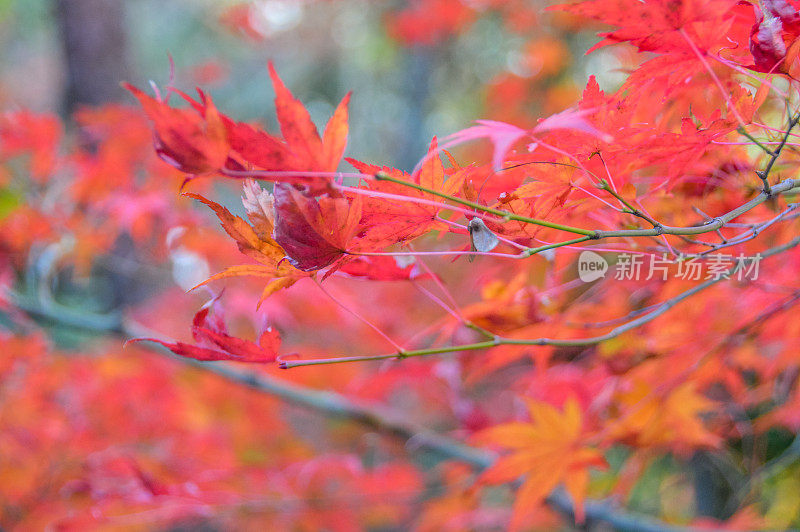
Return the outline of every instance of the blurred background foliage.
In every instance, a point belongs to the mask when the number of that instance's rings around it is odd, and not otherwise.
[[[59,113],[68,129],[77,132],[72,112],[84,106],[116,101],[133,104],[132,97],[120,88],[117,74],[95,70],[109,65],[142,88],[152,79],[161,88],[169,83],[171,55],[176,87],[190,93],[196,85],[211,93],[219,109],[235,119],[263,122],[276,131],[272,91],[266,65],[271,59],[288,87],[303,102],[318,125],[324,124],[341,98],[351,89],[349,157],[410,170],[427,150],[431,137],[449,135],[481,117],[502,120],[523,126],[575,104],[590,74],[596,75],[602,89],[612,92],[623,81],[627,50],[604,48],[587,56],[583,53],[596,42],[595,29],[564,15],[545,12],[547,2],[535,0],[435,0],[424,3],[437,11],[421,10],[415,1],[319,0],[265,0],[246,2],[211,0],[0,0],[0,109]],[[94,332],[113,330],[117,314],[136,302],[156,293],[160,302],[147,309],[151,322],[184,328],[196,307],[176,311],[175,297],[189,300],[168,276],[176,277],[176,249],[171,249],[172,272],[163,248],[168,222],[142,232],[157,242],[159,267],[138,265],[127,273],[124,266],[138,258],[128,236],[86,247],[93,273],[72,278],[67,267],[56,285],[61,323],[47,324],[48,333],[63,347],[82,349]],[[230,413],[251,396],[230,396],[229,388],[196,391],[194,381],[185,387],[197,416],[208,416],[207,426],[245,430],[241,447],[263,462],[293,446],[295,454],[311,454],[294,440],[264,443],[246,430],[263,431],[267,440],[277,422],[261,402],[232,421]],[[666,460],[651,467],[632,497],[631,508],[658,513],[687,488],[676,481],[680,467]],[[176,371],[163,360],[146,358],[130,363],[141,364],[142,392],[127,399],[121,414],[110,412],[109,419],[123,418],[147,405],[143,418],[158,419],[164,415],[151,399],[145,376]],[[355,368],[303,373],[311,386],[344,388]],[[37,258],[36,265],[20,275],[17,289],[48,283],[37,279],[50,247],[29,255]],[[218,200],[237,212],[240,184],[215,184]],[[24,192],[0,188],[0,218],[24,202]],[[284,314],[308,315],[303,292],[298,292],[296,309],[277,302],[270,310],[279,321]],[[216,241],[201,233],[194,244],[216,260],[211,272],[233,259],[214,257]],[[344,427],[338,442],[309,437],[322,448],[347,447],[355,429]],[[367,370],[362,384],[346,385],[366,396],[383,383]],[[305,423],[298,432],[309,434],[320,428],[319,418],[292,416],[294,423]],[[336,333],[312,327],[320,344],[330,344]],[[206,397],[211,393],[227,399],[225,413]],[[170,223],[190,225],[192,215],[180,211]],[[229,460],[244,462],[245,451],[235,446]],[[217,447],[208,446],[208,464],[219,461]],[[51,389],[72,377],[55,372]],[[408,408],[417,417],[435,417],[424,408]],[[199,266],[195,255],[186,252],[187,269]],[[510,391],[503,391],[494,402],[510,403]],[[597,485],[609,484],[613,474],[593,479]],[[434,318],[419,309],[419,325]],[[393,301],[416,297],[396,291]],[[73,438],[73,431],[65,421],[64,438]],[[270,419],[251,424],[255,412]],[[316,313],[335,312],[318,303]],[[93,87],[87,95],[70,88]],[[49,446],[35,457],[53,455]],[[148,137],[145,143],[149,157],[154,158]],[[179,179],[165,181],[177,191]],[[197,459],[198,470],[211,466]],[[237,305],[252,309],[251,299]],[[121,342],[114,338],[113,349],[119,351]],[[256,489],[246,484],[243,494]],[[364,341],[366,352],[375,347]],[[28,228],[23,237],[33,239]]]
[[[317,124],[324,124],[341,98],[351,89],[349,157],[409,170],[426,151],[431,138],[456,132],[480,117],[501,120],[523,126],[575,104],[591,73],[606,92],[618,88],[634,53],[614,46],[583,55],[596,41],[596,29],[565,14],[548,13],[546,0],[438,0],[414,1],[318,0],[0,0],[0,109],[59,113],[71,134],[78,131],[72,112],[88,105],[117,101],[135,103],[119,85],[121,73],[136,86],[145,87],[150,79],[162,88],[169,83],[171,54],[176,87],[190,93],[196,85],[209,92],[220,109],[234,119],[264,122],[276,131],[272,91],[266,65],[271,59],[290,90],[305,104]],[[55,215],[51,200],[73,176],[68,166],[46,187],[21,171],[14,189],[0,173],[0,222],[17,209],[20,230],[6,233],[18,271],[15,287],[24,297],[26,287],[48,284],[44,274],[57,270],[60,249],[79,242],[76,265],[58,271],[59,325],[48,324],[48,332],[63,346],[82,348],[93,332],[114,330],[117,314],[150,295],[159,300],[143,311],[165,329],[183,330],[205,294],[185,295],[173,280],[181,263],[190,270],[203,264],[206,275],[239,258],[229,241],[203,233],[189,200],[176,196],[180,180],[166,165],[154,161],[149,128],[137,108],[133,139],[117,139],[122,147],[141,149],[123,161],[135,177],[153,180],[145,189],[113,168],[115,181],[106,178],[106,168],[84,170],[92,187],[102,184],[108,189],[83,191]],[[233,387],[205,390],[187,377],[179,392],[215,438],[218,427],[229,427],[242,443],[231,451],[230,462],[268,462],[291,448],[295,454],[313,454],[294,439],[272,442],[277,422],[263,400],[231,394]],[[630,508],[683,519],[693,495],[677,461],[667,456],[649,465],[630,496]],[[140,358],[139,352],[127,355],[141,374],[140,385],[123,406],[107,415],[114,422],[136,412],[149,422],[165,416],[152,399],[153,389],[166,390],[172,366],[160,358]],[[314,387],[347,389],[368,398],[385,394],[390,373],[378,379],[370,369],[348,368],[291,375]],[[295,303],[283,298],[269,309],[278,324],[300,316],[309,321],[320,345],[335,345],[341,324],[322,330],[322,314],[335,315],[332,302],[307,309],[312,287],[297,287]],[[96,196],[140,197],[143,191],[169,199],[141,215],[153,225],[124,224],[99,208],[85,216],[69,217],[97,206]],[[780,508],[798,503],[796,466],[779,471],[768,488],[776,491],[774,513],[797,514]],[[421,365],[406,364],[410,378],[397,386],[396,401],[427,424],[437,417],[422,394],[419,405],[410,401],[409,387]],[[470,405],[502,413],[511,402],[510,373],[497,378],[497,397],[491,398],[479,387]],[[106,383],[100,376],[92,386],[76,386],[76,392],[88,394],[87,412],[129,384]],[[68,419],[59,438],[23,463],[43,464],[75,436]],[[37,237],[39,211],[19,209],[30,196],[41,200],[41,210],[64,224]],[[31,386],[30,390],[60,389],[63,380],[77,380],[63,361],[64,369],[54,372],[46,365],[31,374],[50,379],[49,387]],[[214,184],[216,200],[241,213],[239,183]],[[343,423],[337,440],[309,437],[319,448],[348,448],[356,430]],[[20,427],[44,411],[19,394],[19,409],[14,403],[7,411],[20,414]],[[592,479],[602,493],[619,473],[626,457],[609,455],[613,471]],[[711,458],[700,456],[693,462],[698,494],[712,493],[702,474]],[[208,461],[194,460],[199,471],[218,463],[220,445],[193,449]],[[198,230],[173,249],[164,242],[172,226]],[[301,433],[316,435],[321,425],[318,417],[292,418]],[[770,435],[769,458],[789,446],[787,434]],[[226,297],[249,314],[254,304],[230,289]],[[431,323],[433,310],[416,307],[412,325]],[[404,302],[409,309],[416,294],[397,289],[387,300]],[[26,247],[37,239],[52,244],[29,251]],[[147,384],[152,374],[167,375],[164,383]],[[172,431],[165,422],[157,438],[168,439]],[[178,310],[177,297],[187,303],[193,296],[197,303]],[[364,351],[378,349],[364,334]],[[237,405],[252,399],[253,407],[240,412]],[[197,423],[177,412],[176,423]],[[111,339],[114,352],[122,350],[120,338]],[[110,361],[105,371],[124,375]],[[104,124],[102,115],[85,122]],[[26,168],[12,159],[9,169]],[[13,347],[21,360],[29,354]],[[121,131],[108,126],[109,138]],[[236,483],[243,475],[231,468]],[[43,507],[42,521],[53,511]],[[182,448],[174,456],[182,459],[187,451]],[[104,117],[110,125],[123,121]],[[20,468],[19,479],[31,475]],[[39,189],[56,191],[37,196]],[[217,408],[218,395],[226,409]]]
[[[324,123],[341,97],[352,89],[350,156],[408,169],[424,154],[431,137],[455,132],[478,118],[495,118],[523,124],[574,104],[591,71],[598,74],[603,89],[614,89],[622,80],[619,57],[605,49],[588,56],[582,55],[596,40],[592,32],[581,31],[568,16],[544,13],[545,2],[523,2],[527,11],[515,10],[496,1],[440,2],[440,13],[421,12],[413,2],[341,0],[335,1],[271,0],[244,2],[201,0],[127,0],[120,3],[123,35],[115,35],[124,45],[123,69],[139,87],[152,80],[163,87],[169,76],[168,53],[175,59],[175,86],[188,91],[199,85],[212,94],[219,107],[236,119],[256,120],[275,126],[266,61],[273,60],[287,84],[304,103],[317,123]],[[83,102],[69,101],[64,23],[66,7],[96,0],[0,0],[0,107],[23,107],[38,111],[68,110]],[[116,84],[106,98],[131,101]],[[88,43],[107,58],[108,42]]]

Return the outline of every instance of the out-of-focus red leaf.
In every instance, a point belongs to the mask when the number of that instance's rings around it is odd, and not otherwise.
[[[423,45],[434,45],[467,29],[475,18],[475,10],[468,3],[461,0],[416,0],[408,3],[408,7],[399,12],[393,13],[387,18],[388,31],[394,38],[406,46]]]
[[[0,161],[26,153],[31,154],[30,165],[30,174],[35,179],[41,181],[50,175],[54,169],[57,161],[58,147],[62,134],[61,125],[55,116],[47,114],[35,114],[26,110],[16,112],[0,113]]]
[[[233,33],[242,35],[254,42],[260,42],[264,40],[266,36],[262,29],[258,27],[257,20],[257,16],[254,12],[255,5],[249,2],[239,2],[228,7],[220,14],[219,19],[220,24],[229,30]]]

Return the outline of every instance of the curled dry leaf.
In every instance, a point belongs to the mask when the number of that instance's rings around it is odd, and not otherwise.
[[[499,239],[486,225],[482,219],[476,217],[470,220],[468,224],[468,228],[470,236],[471,247],[471,251],[488,252],[494,249],[499,243]],[[470,262],[474,261],[474,255],[469,255]]]

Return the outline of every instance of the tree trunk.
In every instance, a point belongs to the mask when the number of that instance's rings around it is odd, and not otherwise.
[[[67,85],[63,102],[64,111],[68,113],[81,104],[92,105],[121,100],[124,94],[119,83],[129,77],[128,59],[124,20],[123,0],[55,0],[57,16],[64,51],[67,74]]]

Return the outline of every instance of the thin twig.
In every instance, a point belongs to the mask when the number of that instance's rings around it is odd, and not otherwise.
[[[744,136],[748,139],[754,144],[763,150],[766,154],[770,156],[774,156],[774,152],[754,137],[748,132],[746,130],[742,125],[737,128],[738,133]]]
[[[658,222],[632,205],[613,189],[605,179],[600,182],[599,188],[606,191],[617,199],[621,204],[628,209],[621,212],[641,218],[648,222],[655,228],[662,227],[662,224]]]
[[[743,214],[748,212],[772,197],[800,187],[800,179],[786,179],[771,187],[769,193],[762,191],[755,197],[736,208],[703,224],[685,227],[676,227],[660,225],[651,229],[603,230],[592,230],[562,225],[517,215],[509,212],[485,206],[459,198],[413,183],[387,176],[386,180],[438,196],[455,203],[469,206],[481,212],[481,217],[486,218],[486,213],[500,217],[495,222],[514,220],[584,235],[594,239],[617,237],[636,237],[670,235],[698,235],[716,231]],[[336,187],[343,191],[423,204],[430,204],[441,208],[445,207],[440,203],[429,200],[350,187]],[[457,211],[472,214],[465,208],[447,207]]]
[[[763,192],[767,197],[771,197],[773,193],[769,183],[769,174],[773,166],[779,157],[788,140],[792,130],[796,126],[800,120],[800,113],[797,113],[790,121],[783,137],[779,145],[773,150],[771,155],[764,170],[758,171],[756,172],[757,176],[761,179],[763,187]]]

